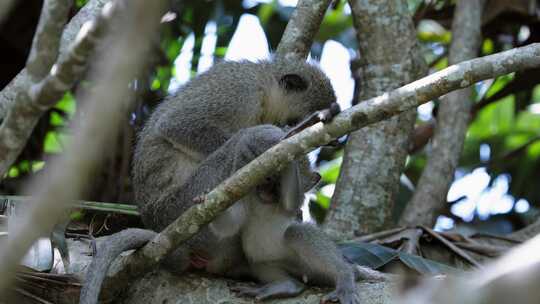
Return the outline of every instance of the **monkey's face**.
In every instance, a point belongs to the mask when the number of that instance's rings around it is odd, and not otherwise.
[[[279,89],[283,100],[281,106],[287,109],[282,117],[284,125],[294,126],[304,118],[318,110],[329,108],[332,103],[336,102],[336,97],[332,86],[327,76],[317,67],[306,62],[295,60],[283,60],[273,63],[277,68],[277,76]]]

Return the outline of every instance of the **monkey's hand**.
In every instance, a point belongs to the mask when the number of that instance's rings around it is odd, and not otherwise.
[[[292,128],[286,133],[283,139],[290,137],[311,126],[319,122],[327,123],[331,121],[333,117],[340,113],[341,110],[339,105],[336,103],[332,103],[329,108],[318,111],[312,114]]]
[[[328,109],[324,109],[320,111],[316,112],[320,121],[326,123],[332,120],[334,116],[335,116],[341,112],[340,105],[334,102],[335,103],[332,103]]]

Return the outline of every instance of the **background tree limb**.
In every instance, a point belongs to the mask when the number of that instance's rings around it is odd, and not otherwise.
[[[298,58],[305,59],[309,53],[315,36],[317,33],[326,11],[330,3],[330,0],[300,0],[297,5],[286,28],[276,51],[277,55],[289,58]]]
[[[454,175],[461,153],[471,114],[472,100],[472,87],[450,93],[443,98],[439,105],[436,128],[432,141],[427,163],[417,184],[413,197],[405,208],[399,223],[406,226],[425,225],[430,227],[434,225],[438,215],[446,203],[446,196]],[[456,6],[452,28],[452,40],[449,52],[449,64],[453,64],[476,57],[481,43],[481,24],[484,0],[459,0]]]
[[[37,29],[33,39],[32,47],[27,61],[26,68],[32,82],[37,82],[47,75],[56,60],[59,53],[59,44],[64,26],[67,21],[69,11],[73,4],[71,0],[45,0],[43,6]]]
[[[61,58],[67,51],[69,47],[75,39],[76,36],[84,23],[96,17],[105,3],[109,2],[111,0],[89,0],[87,4],[73,17],[64,29],[61,37],[59,50]],[[27,69],[25,67],[0,93],[0,120],[4,118],[10,105],[15,98],[17,92],[21,91],[28,91],[32,83],[29,77]]]
[[[42,32],[38,29],[36,41],[28,61],[27,73],[31,84],[26,91],[22,86],[10,106],[10,108],[0,126],[0,177],[5,174],[23,149],[37,122],[44,112],[55,105],[58,101],[80,78],[85,70],[88,57],[94,51],[95,43],[102,33],[105,26],[106,17],[98,22],[86,23],[78,38],[59,60],[53,68],[50,67],[56,58],[58,47],[58,40],[62,27],[44,26],[44,28],[57,31],[52,40],[56,42],[56,47],[52,47],[50,41],[40,37]],[[56,5],[47,5],[43,8],[49,8],[57,14],[59,9]],[[41,48],[57,50],[55,51],[42,51]],[[43,62],[39,59],[42,53],[45,57]],[[67,16],[68,7],[63,9]],[[59,20],[62,26],[64,24],[63,20]],[[43,68],[42,64],[49,67]]]

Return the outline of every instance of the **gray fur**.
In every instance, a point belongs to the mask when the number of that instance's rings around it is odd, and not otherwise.
[[[134,189],[144,225],[154,230],[160,231],[195,203],[193,199],[216,186],[244,165],[278,142],[284,135],[282,129],[289,123],[299,121],[313,112],[327,108],[336,100],[330,81],[318,68],[303,61],[281,59],[256,63],[250,62],[224,62],[216,65],[206,72],[196,77],[158,106],[141,133],[135,150],[133,172]],[[245,218],[244,210],[235,204],[222,214],[200,233],[187,243],[188,254],[193,250],[209,258],[210,263],[206,270],[218,270],[222,275],[227,265],[219,265],[219,261],[229,259],[219,255],[224,250],[214,250],[226,246],[234,246],[240,242],[238,233]],[[307,90],[288,90],[279,82],[286,75],[298,75],[306,82]],[[313,185],[309,181],[301,185],[302,190]],[[309,174],[308,170],[303,170],[303,174]]]
[[[355,275],[352,267],[345,259],[334,243],[323,232],[313,225],[299,222],[293,213],[281,204],[261,204],[259,199],[252,193],[240,202],[247,210],[248,216],[241,233],[243,251],[251,272],[253,276],[263,283],[262,287],[241,286],[236,289],[241,295],[253,296],[260,300],[298,295],[305,287],[302,283],[337,287],[324,299],[331,300],[338,300],[343,304],[352,304],[359,303],[355,290]]]
[[[298,121],[316,111],[329,107],[336,99],[328,78],[316,67],[301,61],[281,60],[254,63],[245,61],[241,62],[225,62],[216,65],[206,72],[198,76],[181,88],[178,93],[169,97],[161,103],[150,118],[140,136],[135,151],[133,172],[136,200],[143,209],[143,220],[148,227],[155,228],[152,216],[148,217],[144,211],[160,203],[160,198],[163,193],[186,182],[203,160],[220,147],[239,130],[263,124],[268,124],[284,127],[289,121]],[[299,74],[309,83],[308,90],[299,92],[287,92],[280,87],[279,82],[280,78],[288,74]]]

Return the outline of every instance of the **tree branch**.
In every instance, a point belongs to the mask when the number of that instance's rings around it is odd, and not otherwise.
[[[51,69],[50,66],[57,56],[59,35],[61,29],[58,24],[64,24],[66,20],[51,20],[52,25],[40,24],[28,62],[27,71],[31,85],[28,90],[20,89],[11,105],[11,107],[0,126],[0,176],[4,176],[24,147],[40,117],[50,108],[54,106],[57,102],[74,84],[81,76],[84,71],[88,57],[93,51],[97,40],[102,33],[107,18],[98,17],[98,22],[89,22],[84,24],[79,36],[72,45]],[[49,0],[44,7],[55,12],[51,13],[43,13],[44,18],[49,21],[49,16],[58,15],[58,5],[47,4]],[[46,35],[55,36],[52,40],[56,41],[56,47],[52,46],[51,41],[48,41]],[[56,34],[49,34],[53,30],[57,30]],[[67,15],[67,8],[63,9]],[[62,0],[67,3],[71,0]],[[41,67],[42,64],[47,67]]]
[[[92,170],[98,166],[104,150],[109,148],[118,128],[122,109],[131,98],[128,85],[144,66],[145,58],[150,46],[147,42],[155,35],[165,6],[165,0],[158,1],[130,0],[128,1],[114,1],[104,9],[101,18],[113,21],[114,35],[110,35],[103,45],[112,47],[104,49],[102,56],[98,57],[97,66],[92,76],[95,87],[90,95],[84,97],[85,117],[76,128],[72,142],[61,157],[52,161],[45,170],[49,173],[35,183],[28,186],[31,192],[36,193],[36,199],[25,215],[21,219],[17,230],[11,231],[7,246],[0,248],[0,294],[5,294],[5,290],[20,259],[38,236],[51,230],[68,207],[70,202],[77,198],[89,183]],[[114,14],[119,7],[124,14]],[[101,28],[96,23],[92,27]],[[56,81],[54,76],[50,81]]]
[[[288,58],[298,58],[305,59],[309,53],[313,40],[319,29],[327,9],[330,3],[330,0],[300,0],[297,5],[287,25],[276,52],[278,56],[282,56]]]
[[[44,2],[39,21],[33,41],[30,53],[27,60],[26,66],[29,76],[33,82],[37,82],[47,75],[52,66],[56,60],[59,52],[59,44],[63,28],[67,20],[69,11],[72,5],[72,0],[45,0]]]
[[[432,148],[428,157],[427,163],[418,182],[412,199],[406,206],[400,220],[400,225],[406,226],[425,225],[432,228],[440,211],[446,203],[446,196],[454,176],[454,172],[458,164],[470,118],[472,103],[471,96],[472,88],[452,92],[442,99],[439,109],[435,131],[431,144]],[[485,0],[461,0],[457,2],[452,29],[452,41],[449,53],[449,65],[476,57],[481,43],[481,18]]]
[[[184,242],[190,238],[219,214],[274,172],[278,171],[286,166],[288,162],[314,149],[350,132],[409,110],[451,91],[469,86],[476,82],[520,70],[540,66],[540,43],[527,46],[464,62],[450,67],[397,89],[365,101],[340,113],[328,124],[318,123],[279,143],[249,163],[204,196],[204,202],[190,208],[142,248],[132,254],[121,258],[117,272],[109,274],[108,281],[126,284],[132,278],[145,272]]]
[[[83,24],[92,19],[99,13],[101,9],[109,0],[89,0],[87,4],[73,17],[63,31],[60,43],[60,58],[64,55],[76,37]],[[14,100],[18,91],[28,91],[32,83],[29,76],[26,67],[0,92],[0,120],[4,118],[11,104]]]

